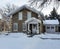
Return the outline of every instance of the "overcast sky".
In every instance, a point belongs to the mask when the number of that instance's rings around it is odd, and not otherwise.
[[[0,7],[6,6],[4,5],[10,3],[12,4],[15,4],[17,6],[21,6],[29,2],[27,1],[29,0],[0,0]],[[49,6],[46,8],[45,7],[43,11],[42,11],[45,15],[50,13],[50,10],[51,12],[53,7],[51,5]],[[58,13],[60,13],[60,9],[59,7]]]
[[[0,0],[0,7],[1,5],[4,6],[4,5],[9,3],[14,4],[18,6],[20,6],[26,3],[27,3],[28,0]]]

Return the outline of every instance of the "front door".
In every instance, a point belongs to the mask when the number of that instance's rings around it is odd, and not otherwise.
[[[58,29],[59,31],[60,33],[60,25]]]
[[[31,35],[33,33],[37,33],[37,24],[30,24],[29,29],[30,27]]]
[[[30,24],[29,28],[32,35],[32,24]]]

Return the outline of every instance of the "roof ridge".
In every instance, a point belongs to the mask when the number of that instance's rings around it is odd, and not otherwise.
[[[15,13],[24,8],[26,8],[33,11],[34,12],[38,14],[39,14],[39,11],[38,10],[27,5],[24,5],[20,7],[9,13],[7,16],[13,15]]]

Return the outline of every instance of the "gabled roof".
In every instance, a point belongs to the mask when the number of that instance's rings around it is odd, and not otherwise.
[[[26,5],[23,5],[23,6],[16,9],[9,13],[7,16],[13,15],[15,13],[23,9],[24,8],[28,9],[38,14],[39,14],[39,10],[38,12],[36,9]]]
[[[36,23],[34,22],[41,23],[41,21],[40,20],[33,17],[25,21],[25,23],[31,22]]]
[[[59,24],[59,21],[57,20],[45,20],[44,19],[43,24]]]

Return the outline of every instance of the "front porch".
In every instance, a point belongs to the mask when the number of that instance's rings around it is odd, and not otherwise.
[[[40,34],[40,27],[41,21],[35,18],[31,18],[30,20],[25,21],[25,23],[27,26],[26,27],[28,28],[26,29],[28,34]]]

